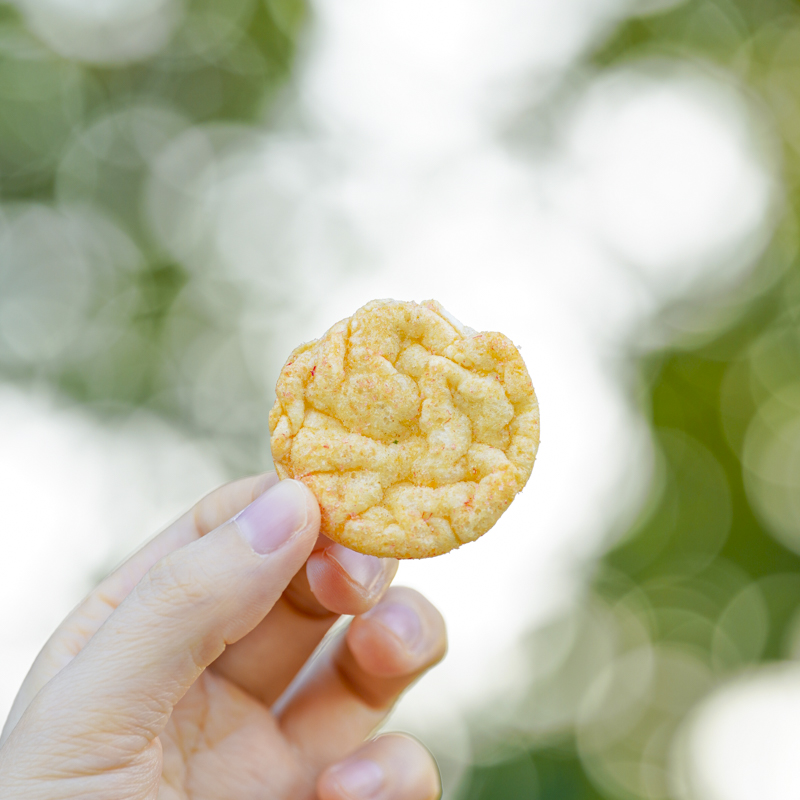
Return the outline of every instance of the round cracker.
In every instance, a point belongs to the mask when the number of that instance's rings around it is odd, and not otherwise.
[[[279,477],[299,479],[313,491],[321,507],[322,533],[351,549],[381,557],[422,558],[440,555],[477,538],[491,528],[529,479],[539,443],[539,407],[527,369],[515,345],[500,332],[478,333],[456,321],[436,301],[406,302],[378,299],[362,307],[353,316],[334,325],[321,339],[298,347],[284,365],[276,386],[277,399],[269,417],[273,458]]]

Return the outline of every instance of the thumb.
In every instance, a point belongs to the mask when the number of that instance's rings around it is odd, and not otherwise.
[[[91,639],[78,656],[45,687],[29,709],[48,719],[48,725],[128,737],[144,737],[144,746],[162,731],[174,706],[203,671],[226,647],[244,636],[264,618],[309,555],[319,532],[319,509],[312,493],[301,483],[286,479],[267,491],[226,524],[158,561]]]

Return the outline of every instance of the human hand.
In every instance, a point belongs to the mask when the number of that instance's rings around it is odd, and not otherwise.
[[[6,800],[51,800],[80,797],[107,800],[384,800],[431,800],[440,794],[438,774],[431,755],[413,739],[395,734],[369,739],[403,690],[445,654],[443,618],[420,594],[408,589],[388,588],[398,562],[357,554],[318,536],[319,512],[314,496],[298,481],[282,481],[272,473],[222,486],[140,550],[97,587],[63,622],[38,656],[17,697],[0,740],[0,796]],[[298,676],[301,669],[340,613],[357,615]]]

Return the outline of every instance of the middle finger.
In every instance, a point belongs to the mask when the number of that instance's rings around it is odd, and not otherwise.
[[[262,622],[248,635],[230,647],[214,662],[213,669],[268,705],[272,704],[288,686],[341,614],[356,615],[366,612],[378,602],[388,587],[397,569],[397,561],[359,554],[321,536],[304,569],[299,571],[281,598]]]
[[[311,768],[320,769],[345,757],[358,747],[386,717],[399,697],[419,676],[442,658],[446,649],[445,623],[436,608],[419,593],[404,587],[393,587],[375,609],[353,621],[346,631],[333,641],[273,708],[284,735]]]

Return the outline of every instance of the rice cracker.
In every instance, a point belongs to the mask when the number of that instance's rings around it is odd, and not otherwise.
[[[276,387],[277,398],[269,418],[273,459],[279,477],[299,479],[312,490],[321,505],[321,533],[351,549],[380,557],[423,558],[440,555],[478,538],[492,527],[526,483],[531,473],[539,442],[539,409],[532,383],[517,347],[502,333],[474,331],[455,320],[435,300],[420,303],[376,299],[359,309],[353,316],[334,325],[321,339],[302,345],[291,354],[281,372]]]

